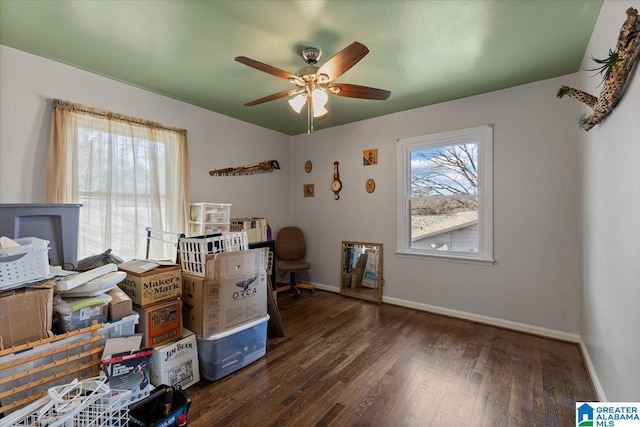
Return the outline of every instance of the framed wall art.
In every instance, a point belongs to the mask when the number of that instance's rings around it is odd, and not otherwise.
[[[377,165],[378,163],[378,149],[376,148],[374,149],[368,149],[363,151],[363,165],[366,166],[373,165]]]
[[[303,193],[304,197],[314,197],[314,184],[304,184],[303,187]]]

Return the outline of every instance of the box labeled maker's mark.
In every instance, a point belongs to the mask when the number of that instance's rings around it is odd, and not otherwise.
[[[127,273],[127,277],[118,285],[132,300],[134,305],[142,308],[167,300],[175,299],[181,295],[182,284],[181,283],[181,269],[180,265],[159,262],[147,260],[132,260],[118,265],[119,269]]]

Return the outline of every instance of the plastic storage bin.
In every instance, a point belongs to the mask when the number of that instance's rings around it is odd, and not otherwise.
[[[238,370],[263,357],[266,353],[267,326],[270,315],[241,326],[207,338],[197,337],[198,356],[201,376],[210,381],[215,381]]]
[[[53,326],[54,332],[58,334],[75,330],[90,326],[94,319],[99,323],[105,323],[108,319],[108,304],[113,298],[106,294],[102,294],[95,297],[83,298],[67,298],[54,304],[54,308],[55,312],[53,322]]]
[[[33,237],[26,237],[13,240],[21,246],[0,249],[0,290],[12,288],[26,283],[38,281],[47,278],[50,274],[49,260],[48,259],[49,241],[40,239]]]

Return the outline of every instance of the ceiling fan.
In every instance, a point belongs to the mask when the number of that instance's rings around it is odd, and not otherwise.
[[[270,95],[248,102],[245,106],[252,106],[290,96],[289,104],[298,114],[307,104],[308,133],[313,132],[313,120],[326,118],[328,112],[325,107],[328,100],[328,94],[332,94],[345,97],[378,100],[386,100],[391,95],[390,91],[369,87],[345,83],[332,82],[358,63],[370,51],[362,43],[354,42],[335,55],[320,67],[315,66],[321,55],[321,51],[317,48],[309,47],[302,50],[301,56],[308,65],[300,69],[294,74],[243,56],[235,57],[236,61],[256,69],[286,80],[294,84],[295,88]]]

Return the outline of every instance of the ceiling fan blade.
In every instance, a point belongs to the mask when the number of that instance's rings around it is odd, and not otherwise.
[[[317,71],[316,76],[323,74],[328,75],[328,81],[332,81],[342,75],[362,59],[369,51],[367,47],[358,42],[354,42],[332,57],[323,65]]]
[[[297,76],[288,72],[269,65],[263,63],[243,56],[239,56],[235,58],[236,61],[258,70],[286,80],[297,79]]]
[[[291,92],[290,90],[286,91],[285,91],[277,93],[258,99],[249,102],[243,105],[248,106],[252,106],[256,105],[275,100],[289,96]]]
[[[390,91],[369,87],[344,83],[335,83],[327,85],[329,89],[340,88],[339,92],[330,91],[338,96],[377,100],[384,100],[388,99],[391,93]]]

